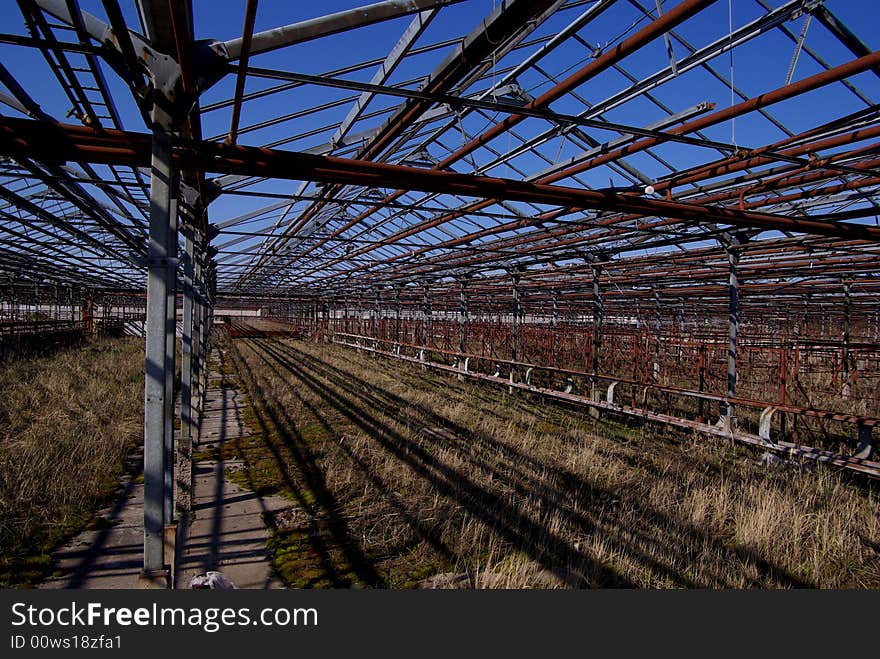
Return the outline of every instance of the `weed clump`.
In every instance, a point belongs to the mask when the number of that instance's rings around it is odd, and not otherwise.
[[[93,518],[93,512],[117,490],[126,459],[143,434],[143,344],[139,339],[100,339],[78,347],[65,348],[46,356],[24,357],[6,362],[0,370],[0,435],[0,587],[31,585],[52,572],[51,550],[88,525],[100,525],[102,520]]]

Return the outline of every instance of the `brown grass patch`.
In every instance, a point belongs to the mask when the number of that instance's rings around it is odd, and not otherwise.
[[[90,522],[93,511],[117,488],[126,458],[141,436],[143,424],[143,345],[140,339],[103,339],[78,347],[63,349],[49,356],[26,357],[4,363],[0,376],[0,502],[0,586],[25,585],[41,578],[51,569],[51,550]]]
[[[767,469],[756,465],[758,455],[726,442],[687,435],[652,426],[634,427],[606,419],[598,420],[531,397],[476,385],[349,349],[287,340],[247,339],[235,341],[229,353],[252,403],[248,418],[256,435],[225,449],[246,462],[236,479],[253,489],[283,493],[294,501],[294,511],[278,518],[270,545],[279,574],[290,586],[414,587],[434,575],[434,585],[478,587],[620,587],[677,588],[880,587],[880,522],[875,491],[830,470]]]

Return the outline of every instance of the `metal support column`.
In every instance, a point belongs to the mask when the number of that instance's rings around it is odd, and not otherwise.
[[[458,347],[459,356],[458,361],[459,369],[463,371],[467,370],[467,357],[465,357],[466,347],[466,338],[468,318],[467,281],[463,278],[459,280],[459,298],[458,321],[459,326]],[[459,374],[458,381],[464,381],[464,376]]]
[[[168,330],[167,313],[168,297],[167,293],[168,271],[171,266],[168,253],[173,172],[171,157],[170,135],[162,126],[165,122],[155,115],[165,114],[157,106],[154,110],[154,128],[152,145],[150,204],[150,236],[149,240],[146,321],[144,460],[144,579],[153,582],[167,581],[164,547],[164,531],[165,451],[166,341]]]
[[[373,330],[373,334],[374,338],[379,339],[384,338],[381,336],[382,326],[380,301],[378,288],[374,294],[374,316],[375,318]]]
[[[593,280],[593,342],[591,373],[591,400],[598,400],[598,377],[600,366],[601,334],[601,326],[603,321],[604,313],[603,303],[600,284],[601,266],[594,265],[591,267]]]
[[[519,355],[519,341],[520,329],[519,325],[520,315],[520,299],[519,276],[512,276],[512,321],[511,358],[514,362],[518,361]]]
[[[176,298],[178,235],[178,186],[176,173],[172,172],[169,200],[167,242],[166,297],[165,369],[164,420],[164,516],[166,524],[171,524],[174,514],[174,397],[176,370],[176,327],[177,323]]]
[[[852,393],[851,370],[851,348],[850,344],[851,338],[851,282],[845,281],[844,286],[843,340],[842,361],[842,395],[844,399],[849,399]]]
[[[177,490],[176,507],[178,513],[187,513],[191,510],[192,500],[192,444],[194,419],[193,382],[193,347],[194,331],[193,296],[194,260],[193,230],[192,226],[184,226],[184,257],[182,339],[181,348],[181,426],[176,455]]]
[[[204,369],[205,358],[203,348],[204,320],[203,314],[204,304],[203,264],[204,253],[201,236],[196,232],[193,236],[194,240],[193,249],[193,285],[192,289],[193,301],[193,333],[191,362],[194,411],[192,416],[193,424],[193,440],[197,442],[200,435],[200,424],[203,395],[202,376]]]
[[[727,381],[727,397],[732,398],[736,397],[738,332],[740,319],[738,266],[740,258],[738,248],[739,242],[734,239],[724,244],[728,260],[729,274],[728,291],[729,295],[728,314],[728,358]],[[730,431],[736,430],[736,416],[733,404],[727,402],[723,404],[722,415],[722,424]]]
[[[559,314],[558,305],[558,292],[554,289],[552,292],[551,329],[550,342],[551,360],[551,364],[554,368],[559,366],[558,362],[556,346],[556,335],[558,327],[558,318]]]
[[[662,326],[661,307],[659,292],[656,284],[652,285],[655,308],[654,329],[654,349],[653,368],[652,372],[654,381],[658,383],[660,375],[660,355],[661,333]]]
[[[430,311],[429,296],[429,287],[425,284],[423,291],[422,318],[422,346],[425,351],[428,347],[428,332]]]
[[[511,348],[510,352],[511,356],[511,361],[518,362],[520,355],[520,298],[519,275],[512,275],[512,327]],[[515,382],[516,378],[517,367],[515,363],[510,368],[509,380],[511,384]],[[512,385],[509,389],[509,393],[513,393]]]
[[[398,286],[395,291],[395,328],[394,341],[400,341],[401,310],[400,303],[401,287]]]
[[[462,278],[459,282],[459,344],[458,349],[461,354],[465,353],[466,343],[466,334],[468,318],[468,309],[466,288],[468,283]]]

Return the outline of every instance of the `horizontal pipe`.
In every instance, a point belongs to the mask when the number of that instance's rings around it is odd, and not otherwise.
[[[174,148],[175,163],[181,168],[197,168],[217,173],[258,175],[273,178],[383,187],[390,185],[404,189],[559,206],[629,213],[641,216],[664,216],[679,221],[702,223],[722,223],[744,228],[786,231],[880,242],[880,228],[850,223],[832,223],[683,202],[497,178],[437,171],[397,165],[234,145],[178,140]],[[95,163],[145,166],[149,163],[150,135],[105,129],[101,131],[65,124],[48,124],[32,120],[0,117],[0,151],[7,155],[26,155],[50,162],[61,160],[78,160]]]
[[[385,1],[354,8],[252,34],[250,50],[251,55],[267,52],[299,43],[415,13],[428,9],[459,3],[464,0],[385,0]],[[224,43],[230,60],[235,60],[240,58],[245,48],[245,38],[235,38]]]
[[[334,338],[333,343],[339,345],[426,366],[439,371],[493,384],[502,384],[508,387],[569,403],[580,404],[610,412],[675,426],[726,438],[767,450],[794,457],[802,457],[839,467],[875,478],[880,478],[880,463],[865,459],[849,457],[828,451],[782,441],[773,442],[749,433],[724,429],[719,426],[634,407],[620,405],[575,394],[508,380],[477,372],[468,371],[427,360],[421,360],[372,347],[345,342]],[[842,422],[857,423],[857,417],[840,414]]]
[[[867,70],[880,63],[880,50],[864,57],[846,63],[784,87],[772,91],[730,107],[685,123],[669,131],[670,134],[680,135],[697,131],[738,116],[796,96]],[[538,179],[540,183],[554,183],[592,168],[644,150],[663,142],[659,137],[649,137]],[[398,232],[388,239],[389,243],[406,238],[464,215],[469,211],[478,210],[491,206],[494,200],[488,199],[470,204],[463,209],[454,210],[442,216]],[[705,178],[731,171],[735,171],[770,161],[759,158],[742,160],[738,154],[723,162],[697,168],[695,177]],[[861,136],[857,140],[875,136],[875,128],[860,130]],[[349,227],[370,214],[375,209],[369,209],[347,224]],[[793,155],[808,152],[797,146],[783,155]],[[654,187],[660,190],[669,188],[671,182],[660,182]],[[403,191],[399,190],[385,199],[395,199],[402,195]],[[676,176],[675,185],[695,179],[680,179]],[[772,148],[768,146],[755,151],[764,152]],[[364,253],[371,250],[366,247],[358,253]]]

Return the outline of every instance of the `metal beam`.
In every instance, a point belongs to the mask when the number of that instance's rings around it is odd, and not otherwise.
[[[424,10],[458,3],[463,0],[386,0],[386,1],[342,11],[253,34],[250,51],[254,55],[376,23],[419,12]],[[239,59],[243,51],[244,38],[237,38],[225,42],[225,47],[231,61]]]
[[[462,174],[364,161],[248,147],[182,140],[177,140],[173,155],[179,168],[199,168],[220,173],[251,174],[276,178],[371,186],[394,186],[398,188],[490,199],[514,200],[565,207],[569,209],[589,209],[630,213],[641,216],[664,216],[679,221],[698,223],[715,222],[745,228],[786,231],[880,241],[880,228],[845,222],[832,223],[812,221],[808,218],[791,217],[625,194]],[[0,152],[15,154],[25,150],[48,160],[63,158],[107,163],[143,164],[149,145],[149,136],[129,132],[106,130],[99,133],[87,128],[61,124],[49,126],[36,121],[0,117]]]
[[[170,135],[160,127],[161,121],[156,121],[156,129],[153,136],[150,206],[150,239],[149,243],[146,315],[144,461],[144,575],[151,580],[167,578],[164,550],[165,504],[165,457],[166,339],[168,332],[168,272],[171,267],[171,256],[168,252],[174,169],[172,164]],[[154,114],[163,112],[156,106]]]
[[[185,224],[182,228],[184,235],[184,260],[182,337],[181,346],[181,421],[180,437],[176,453],[177,458],[176,467],[178,494],[176,500],[176,508],[179,513],[187,514],[192,508],[192,443],[196,424],[194,394],[194,376],[196,372],[194,360],[194,343],[197,325],[194,312],[194,278],[195,274],[193,228]]]
[[[823,4],[819,2],[811,13],[816,17],[823,26],[827,29],[845,46],[857,57],[861,57],[872,52],[870,48],[844,23]],[[880,78],[880,67],[875,67],[870,69]]]
[[[728,262],[729,279],[728,284],[728,333],[727,366],[727,395],[728,399],[736,398],[738,337],[740,321],[739,288],[739,271],[740,255],[739,251],[740,241],[732,236],[725,240],[724,247]],[[733,404],[727,401],[722,412],[722,421],[731,433],[737,430],[736,416]]]
[[[421,87],[428,97],[409,99],[391,116],[356,154],[356,158],[366,160],[378,159],[400,135],[422,117],[434,103],[432,95],[445,93],[483,67],[483,61],[501,45],[514,39],[516,35],[529,33],[547,14],[548,10],[556,6],[559,0],[508,0],[496,9],[456,47],[428,77]],[[282,249],[293,234],[300,230],[322,205],[319,200],[308,207],[300,216],[295,224],[281,235],[272,247],[272,253],[276,253]],[[258,267],[269,257],[263,257],[258,263]]]
[[[242,37],[242,43],[240,51],[241,64],[237,73],[232,110],[231,126],[226,141],[231,144],[236,144],[243,95],[244,91],[247,68],[249,60],[251,43],[256,15],[258,0],[248,0],[246,8]]]

